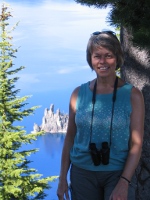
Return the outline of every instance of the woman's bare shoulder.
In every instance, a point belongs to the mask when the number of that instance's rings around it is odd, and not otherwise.
[[[78,94],[80,87],[79,85],[78,87],[76,87],[73,91],[71,95],[70,102],[70,111],[71,111],[75,112],[76,108],[76,103],[78,95]]]
[[[134,115],[135,119],[137,116],[142,116],[142,120],[144,118],[145,108],[144,102],[144,98],[142,93],[138,88],[134,87],[132,88],[131,97],[132,109],[132,113],[136,113]]]
[[[71,100],[73,98],[77,98],[80,87],[79,85],[78,87],[76,87],[73,91],[71,95]]]
[[[143,101],[144,101],[142,92],[137,88],[135,87],[132,88],[131,98],[132,102],[137,103],[135,102],[140,103],[140,102],[143,103]]]

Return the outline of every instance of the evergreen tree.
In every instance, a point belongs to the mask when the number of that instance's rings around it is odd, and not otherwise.
[[[150,48],[150,28],[149,24],[150,14],[150,1],[148,0],[74,0],[78,3],[80,3],[83,5],[93,6],[97,8],[105,8],[109,5],[111,10],[107,19],[107,20],[111,25],[120,26],[126,27],[128,30],[132,31],[132,37],[130,38],[134,43],[135,44],[141,47],[146,47]]]
[[[143,149],[141,158],[136,173],[137,181],[136,200],[149,200],[150,198],[149,194],[150,182],[150,128],[150,66],[150,28],[149,24],[150,14],[150,0],[74,0],[78,3],[89,6],[93,6],[99,8],[105,8],[109,5],[111,9],[106,21],[111,23],[109,24],[117,27],[121,27],[120,39],[125,56],[125,61],[123,67],[119,70],[121,70],[121,77],[126,81],[133,84],[133,85],[141,90],[143,94],[145,103],[145,117],[144,136]]]
[[[31,154],[37,152],[37,149],[27,150],[23,150],[22,146],[25,144],[31,144],[39,135],[43,134],[42,132],[38,133],[31,133],[27,134],[23,127],[15,124],[20,121],[22,121],[24,117],[31,115],[37,107],[36,106],[28,109],[25,109],[27,98],[28,100],[29,96],[19,97],[17,95],[20,89],[15,89],[15,84],[18,79],[16,74],[25,67],[14,68],[13,60],[18,49],[14,49],[11,42],[12,38],[9,34],[10,34],[8,21],[12,14],[8,10],[8,6],[3,3],[2,6],[2,11],[0,17],[0,78],[0,199],[5,200],[16,200],[43,199],[46,195],[44,190],[50,188],[49,181],[51,181],[57,177],[52,177],[42,178],[40,174],[37,173],[37,170],[29,167],[29,163],[31,162],[28,158]]]

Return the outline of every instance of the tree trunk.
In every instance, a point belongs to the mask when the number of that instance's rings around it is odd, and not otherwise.
[[[121,70],[121,77],[126,81],[132,84],[141,90],[143,94],[145,103],[145,117],[144,134],[143,149],[141,158],[138,167],[136,171],[137,183],[136,200],[150,200],[150,192],[149,194],[150,188],[150,51],[145,49],[141,49],[137,47],[134,47],[132,42],[131,41],[132,34],[130,34],[124,27],[123,29],[122,27],[120,37],[121,35],[121,42],[123,49],[125,53],[125,60],[124,65]]]

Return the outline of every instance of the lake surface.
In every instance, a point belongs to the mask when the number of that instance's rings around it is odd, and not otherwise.
[[[38,137],[37,141],[33,142],[33,144],[32,145],[28,145],[24,148],[28,149],[37,148],[40,150],[37,153],[33,154],[29,157],[29,160],[33,161],[30,165],[30,167],[37,169],[39,174],[43,174],[43,177],[52,176],[58,176],[60,171],[61,154],[65,136],[65,134],[56,133],[52,134],[51,133],[47,133],[43,136]],[[51,182],[50,184],[52,188],[51,188],[45,192],[45,193],[49,195],[44,199],[47,200],[57,200],[56,189],[57,191],[58,180],[54,181],[56,182]]]

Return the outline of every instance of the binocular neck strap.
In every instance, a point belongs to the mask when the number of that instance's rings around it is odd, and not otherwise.
[[[117,88],[118,82],[118,78],[117,75],[115,81],[114,85],[114,89],[112,99],[112,109],[111,116],[110,131],[110,145],[111,147],[111,143],[112,127],[113,122],[114,110],[114,104],[116,100]],[[90,144],[91,142],[92,135],[93,129],[93,122],[94,112],[94,108],[96,100],[96,96],[97,82],[97,78],[94,85],[92,100],[92,106],[93,104],[92,109],[91,119],[90,134]]]

